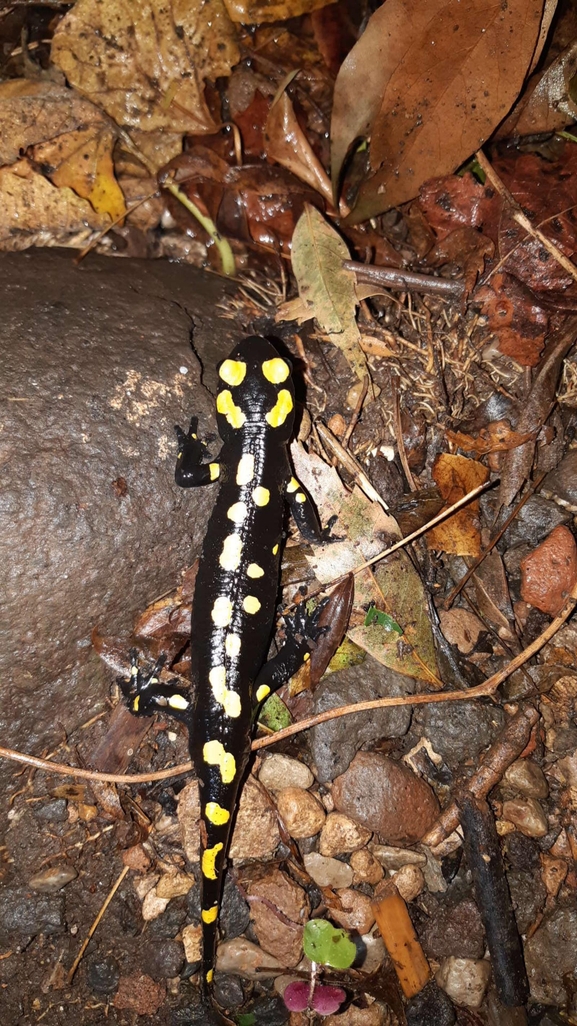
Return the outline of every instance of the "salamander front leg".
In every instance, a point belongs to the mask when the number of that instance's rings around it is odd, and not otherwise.
[[[216,481],[220,475],[220,465],[218,461],[203,463],[202,460],[209,454],[205,443],[199,440],[197,432],[198,424],[198,419],[194,416],[190,422],[189,430],[186,434],[179,426],[175,426],[175,431],[178,443],[178,451],[175,472],[175,479],[177,484],[182,487],[193,487],[207,484]]]
[[[159,682],[158,676],[167,658],[161,654],[150,672],[144,674],[138,667],[138,653],[134,649],[130,651],[131,667],[129,679],[119,677],[118,682],[128,707],[133,714],[149,716],[161,710],[188,725],[189,718],[190,697],[188,691],[169,681],[165,685]]]

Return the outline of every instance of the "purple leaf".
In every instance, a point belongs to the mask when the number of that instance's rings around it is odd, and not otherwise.
[[[313,1008],[319,1014],[325,1016],[335,1014],[341,1005],[346,999],[346,992],[341,988],[322,985],[317,985],[313,994]]]
[[[307,1009],[310,988],[308,983],[303,981],[294,981],[287,985],[284,991],[283,998],[286,1006],[289,1011],[296,1012],[301,1012]]]

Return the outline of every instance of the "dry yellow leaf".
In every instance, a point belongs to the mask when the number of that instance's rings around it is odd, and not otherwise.
[[[112,222],[125,215],[126,208],[123,194],[115,178],[112,157],[115,134],[110,125],[103,124],[67,133],[49,142],[36,146],[33,153],[35,163],[51,169],[47,173],[54,185],[71,188],[81,197],[88,200],[98,213],[108,214]]]
[[[213,132],[217,129],[204,99],[203,81],[228,75],[239,57],[236,33],[222,0],[79,0],[58,25],[52,44],[52,60],[64,73],[71,84],[105,110],[118,124],[151,131],[161,128],[174,132],[191,133]]]
[[[479,510],[479,500],[474,500],[425,534],[428,548],[462,556],[479,556],[481,549]],[[438,486],[447,508],[471,491],[488,480],[489,472],[485,466],[477,461],[458,455],[443,453],[438,456],[433,467],[433,477]]]
[[[12,164],[19,160],[21,154],[31,146],[51,140],[80,128],[107,127],[107,120],[100,109],[71,90],[50,82],[33,82],[23,79],[15,79],[0,84],[0,165]]]

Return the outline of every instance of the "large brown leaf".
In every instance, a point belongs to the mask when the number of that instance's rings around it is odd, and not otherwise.
[[[544,0],[511,0],[504,4],[479,0],[427,0],[389,0],[372,15],[366,30],[343,63],[336,82],[331,133],[333,182],[337,184],[346,155],[355,139],[370,135],[371,176],[362,186],[351,220],[360,221],[413,198],[425,179],[451,172],[482,144],[507,113],[520,90],[532,58],[540,28]]]

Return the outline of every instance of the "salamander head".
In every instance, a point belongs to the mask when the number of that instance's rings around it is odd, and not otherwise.
[[[288,361],[279,355],[275,347],[264,338],[257,336],[251,336],[240,341],[225,360],[218,366],[219,390],[216,402],[219,431],[223,440],[229,440],[239,431],[249,429],[253,426],[271,429],[271,434],[279,442],[287,442],[292,432],[294,417],[294,389],[291,377],[291,367]]]

